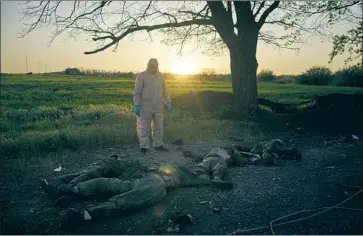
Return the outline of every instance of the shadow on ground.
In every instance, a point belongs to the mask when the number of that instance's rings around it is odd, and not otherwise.
[[[338,135],[355,133],[361,135],[362,133],[362,94],[328,94],[297,104],[286,104],[280,103],[263,98],[259,98],[259,105],[268,109],[270,111],[261,110],[256,114],[257,121],[263,128],[270,129],[274,127],[275,130],[281,130],[285,128],[291,129],[291,126],[298,128],[302,128],[309,132],[333,134]],[[218,112],[220,109],[225,110],[223,107],[233,106],[233,98],[232,94],[225,92],[203,91],[203,92],[183,94],[173,99],[177,107],[184,111],[197,113],[210,112],[217,112],[220,118],[225,119],[243,119],[243,114],[235,114],[229,110],[223,112]]]

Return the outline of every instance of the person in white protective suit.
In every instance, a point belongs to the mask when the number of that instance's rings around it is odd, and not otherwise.
[[[134,95],[134,100],[135,112],[137,116],[137,132],[140,144],[140,149],[142,153],[146,153],[150,148],[150,128],[152,131],[152,135],[153,145],[156,150],[160,150],[167,151],[163,143],[163,123],[164,119],[163,106],[164,102],[170,112],[173,109],[170,97],[168,93],[167,85],[163,77],[162,73],[159,72],[158,66],[158,62],[155,58],[151,58],[148,63],[146,71],[143,72],[138,75],[135,82]]]

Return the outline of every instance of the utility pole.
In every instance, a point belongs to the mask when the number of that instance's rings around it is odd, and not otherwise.
[[[28,73],[28,58],[26,53],[26,73]]]
[[[42,62],[38,61],[38,72],[40,75],[41,71],[41,63]]]

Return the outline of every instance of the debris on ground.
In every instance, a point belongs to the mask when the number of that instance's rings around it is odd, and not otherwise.
[[[166,232],[167,231],[169,233],[175,233],[179,232],[180,228],[180,226],[178,225],[177,225],[167,228]]]
[[[353,134],[352,137],[354,140],[359,140],[359,137]]]
[[[212,213],[217,214],[221,214],[221,210],[217,208],[213,208]]]
[[[184,229],[185,229],[186,226],[193,224],[192,218],[191,214],[182,212],[174,212],[170,217],[166,225],[167,228],[164,228],[165,231],[170,234],[173,233],[178,233]]]
[[[341,143],[336,140],[325,141],[324,139],[324,145],[327,146],[331,146],[335,144],[341,145]]]
[[[201,204],[212,204],[211,201],[203,201],[201,202],[199,203]]]
[[[59,167],[54,169],[53,171],[55,172],[59,172],[63,169],[62,168],[60,165]]]
[[[177,225],[184,226],[189,225],[193,223],[191,214],[189,214],[181,212],[176,212],[175,214],[170,217],[170,220],[175,224],[179,224]]]

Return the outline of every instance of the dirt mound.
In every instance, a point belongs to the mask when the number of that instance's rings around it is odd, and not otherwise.
[[[328,107],[332,105],[341,106],[362,106],[362,94],[339,94],[335,93],[333,94],[323,95],[311,100],[306,101],[299,104],[285,104],[276,102],[263,98],[259,98],[259,104],[269,107],[273,111],[277,113],[285,113],[292,114],[304,111],[320,108]]]
[[[211,112],[215,111],[222,106],[231,105],[233,101],[233,96],[231,93],[223,92],[205,91],[196,93],[194,92],[187,93],[173,98],[173,102],[180,110],[192,112]]]
[[[304,127],[305,129],[320,132],[325,132],[333,134],[359,134],[360,137],[362,133],[362,106],[354,103],[350,103],[339,102],[338,104],[334,104],[323,106],[316,108],[297,113],[292,116],[291,123],[295,125]]]
[[[259,104],[269,107],[275,113],[288,114],[290,118],[286,120],[294,126],[300,126],[310,131],[325,132],[334,134],[351,133],[362,134],[362,94],[327,94],[299,104],[285,104],[276,102],[263,98],[259,98]],[[173,99],[176,106],[183,111],[194,112],[214,112],[221,108],[233,105],[233,95],[226,92],[202,91],[204,92],[183,94]],[[219,118],[238,118],[238,116],[229,117],[231,112],[227,112],[228,114],[223,115]],[[268,125],[275,123],[270,120]]]

